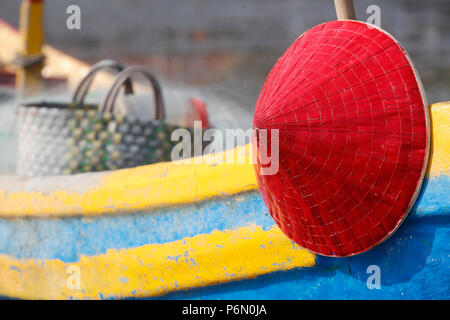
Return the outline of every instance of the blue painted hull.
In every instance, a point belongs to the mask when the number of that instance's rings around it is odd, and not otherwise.
[[[398,231],[382,244],[365,253],[347,258],[316,257],[316,266],[309,268],[300,268],[263,275],[256,278],[166,294],[156,299],[448,299],[450,295],[450,198],[437,195],[448,195],[449,177],[441,176],[430,183],[426,180],[417,204]],[[152,243],[164,243],[218,230],[230,230],[249,225],[257,225],[268,231],[274,224],[258,192],[250,192],[228,198],[189,205],[175,209],[171,208],[112,217],[33,219],[0,219],[0,253],[10,254],[20,258],[59,259],[65,262],[75,262],[83,255],[93,256],[104,253],[111,248],[130,248]],[[366,269],[373,264],[380,268],[380,288],[369,289],[367,282],[370,275]],[[62,241],[54,240],[63,235]]]
[[[170,294],[162,298],[185,299],[450,299],[450,178],[444,175],[434,179],[432,184],[427,178],[415,207],[396,233],[380,245],[365,253],[347,258],[333,258],[320,256],[316,257],[316,266],[312,268],[299,268],[260,276],[255,279],[240,281],[217,286]],[[366,269],[373,264],[380,268],[380,288],[369,289],[367,282],[372,273]]]
[[[325,257],[318,257],[314,268],[302,268],[260,276],[255,279],[236,282],[184,292],[178,292],[162,297],[172,299],[450,299],[450,265],[449,261],[450,253],[450,230],[448,217],[427,217],[422,219],[407,219],[397,233],[385,242],[370,251],[354,257],[338,259]],[[369,275],[366,268],[372,265],[380,266],[381,276],[380,289],[368,289],[367,282]]]

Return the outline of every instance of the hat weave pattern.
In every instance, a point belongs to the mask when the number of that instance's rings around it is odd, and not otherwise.
[[[362,22],[345,20],[328,22],[314,27],[298,38],[281,57],[271,71],[257,100],[253,124],[257,134],[259,129],[279,129],[279,169],[275,175],[260,175],[262,163],[257,160],[255,168],[260,191],[272,217],[287,236],[306,249],[322,255],[343,257],[361,253],[380,243],[393,233],[405,218],[417,198],[425,172],[429,145],[429,125],[427,104],[420,80],[406,52],[394,38],[380,29]]]

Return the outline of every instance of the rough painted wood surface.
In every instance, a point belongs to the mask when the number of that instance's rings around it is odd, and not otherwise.
[[[376,248],[359,256],[341,259],[317,257],[293,244],[276,227],[257,191],[239,192],[234,195],[217,194],[213,200],[197,201],[188,204],[127,212],[110,212],[91,216],[0,218],[0,294],[12,297],[44,298],[104,298],[161,296],[165,298],[295,298],[447,298],[449,293],[450,217],[450,167],[447,155],[450,149],[449,128],[450,102],[432,106],[433,132],[434,142],[432,149],[431,165],[417,204],[400,229],[392,238]],[[67,268],[73,265],[80,266],[82,287],[79,291],[68,290],[64,283],[68,279]],[[378,265],[381,271],[381,290],[369,290],[366,285],[367,269],[371,265]],[[218,174],[211,185],[219,184],[224,178]],[[112,272],[104,272],[106,265]]]

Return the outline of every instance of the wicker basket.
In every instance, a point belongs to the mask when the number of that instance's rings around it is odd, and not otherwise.
[[[181,127],[167,123],[164,119],[164,105],[160,85],[154,76],[146,69],[138,66],[134,66],[124,69],[116,62],[108,60],[94,66],[75,91],[73,102],[69,104],[43,102],[22,104],[19,108],[18,116],[19,140],[17,174],[25,177],[55,175],[118,169],[131,167],[163,161],[170,161],[172,148],[177,142],[172,142],[170,138],[172,131]],[[134,114],[120,114],[113,109],[121,87],[125,86],[125,94],[133,94],[131,82],[131,77],[137,73],[144,75],[153,88],[155,103],[154,119],[143,119]],[[117,76],[106,97],[100,106],[82,103],[95,74],[100,70],[104,69],[121,71]],[[192,133],[194,128],[186,128]]]

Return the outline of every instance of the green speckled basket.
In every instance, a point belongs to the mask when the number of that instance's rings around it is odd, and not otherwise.
[[[44,102],[23,104],[19,106],[18,115],[19,139],[17,174],[25,177],[67,174],[128,168],[163,161],[170,161],[172,148],[178,141],[171,142],[171,135],[173,131],[182,127],[169,124],[164,120],[164,108],[161,91],[159,84],[150,72],[140,67],[130,67],[120,72],[101,106],[82,104],[93,75],[99,70],[106,67],[121,71],[116,62],[103,61],[93,67],[91,71],[80,84],[74,95],[74,103],[69,104]],[[145,120],[125,115],[120,115],[114,112],[114,102],[120,89],[125,84],[125,94],[132,93],[130,78],[133,73],[143,73],[151,83],[154,91],[156,112],[154,120]],[[193,128],[187,128],[193,135]]]

